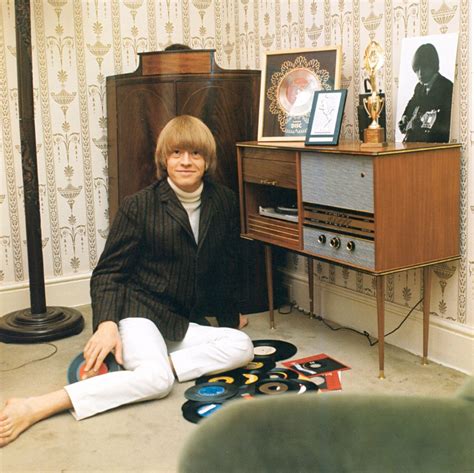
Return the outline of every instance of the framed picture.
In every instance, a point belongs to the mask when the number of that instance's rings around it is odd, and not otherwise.
[[[449,142],[451,129],[451,112],[455,77],[458,40],[458,33],[447,33],[443,34],[404,38],[401,43],[398,96],[397,101],[395,138],[395,142]]]
[[[337,145],[338,143],[343,114],[347,93],[346,89],[327,91],[315,91],[306,136],[305,145]]]
[[[328,91],[340,88],[341,75],[342,53],[340,45],[321,49],[293,49],[266,53],[262,75],[259,114],[258,141],[304,141],[309,121],[314,92],[319,91]]]

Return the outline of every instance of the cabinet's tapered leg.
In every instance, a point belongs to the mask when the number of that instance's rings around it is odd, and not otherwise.
[[[377,310],[378,332],[378,344],[379,366],[379,379],[385,379],[384,368],[384,303],[384,299],[385,277],[381,275],[376,277],[376,292]]]
[[[273,329],[275,328],[274,312],[274,306],[273,285],[272,262],[272,250],[270,245],[265,245],[264,248],[265,265],[267,286],[268,300],[269,310],[270,328]]]
[[[307,258],[308,272],[308,279],[309,299],[309,303],[310,317],[313,318],[315,317],[314,308],[314,270],[313,259],[310,257]]]

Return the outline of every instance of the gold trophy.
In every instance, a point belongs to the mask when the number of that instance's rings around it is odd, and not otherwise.
[[[371,91],[371,95],[363,100],[364,107],[371,120],[370,126],[363,131],[363,139],[364,143],[360,146],[367,147],[371,147],[386,146],[385,137],[385,129],[379,125],[379,118],[385,104],[383,98],[377,93],[376,74],[379,69],[383,66],[384,60],[383,49],[377,42],[372,40],[366,48],[364,56],[364,67],[369,76]]]

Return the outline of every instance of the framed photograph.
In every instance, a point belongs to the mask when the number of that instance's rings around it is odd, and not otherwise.
[[[395,119],[395,142],[449,142],[451,130],[451,114],[454,82],[455,78],[458,38],[458,33],[448,33],[444,34],[404,38],[401,43],[398,95]]]
[[[294,49],[266,53],[262,75],[259,114],[258,141],[304,141],[309,121],[315,91],[327,91],[339,89],[341,78],[342,53],[340,45],[321,49]]]
[[[306,136],[305,145],[337,145],[339,140],[339,136],[347,93],[345,88],[340,90],[326,91],[316,91],[314,94]]]

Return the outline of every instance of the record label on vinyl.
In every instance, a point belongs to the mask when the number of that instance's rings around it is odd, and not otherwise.
[[[205,401],[212,402],[217,402],[225,400],[235,396],[238,393],[239,387],[231,384],[216,382],[214,383],[206,383],[198,384],[187,389],[184,394],[187,399],[201,402]]]
[[[274,367],[274,363],[268,362],[267,364],[263,361],[252,361],[242,368],[244,370],[255,371],[253,370],[271,369]]]
[[[239,386],[245,382],[246,380],[242,374],[236,370],[213,375],[208,375],[202,376],[195,381],[196,385],[200,384],[209,383],[222,383],[231,384]]]
[[[298,378],[298,374],[294,371],[286,368],[275,368],[271,370],[270,370],[266,373],[266,377],[272,379],[276,378],[283,379],[294,379]]]
[[[89,376],[84,372],[85,364],[85,360],[82,353],[77,355],[71,363],[68,369],[67,375],[68,383],[71,384],[85,379]],[[119,371],[123,368],[115,361],[115,357],[110,353],[104,360],[98,371],[98,373],[94,376],[106,374],[110,372]]]
[[[276,362],[282,360],[292,357],[297,351],[296,346],[288,342],[277,340],[253,340],[254,350],[254,360],[255,362],[268,360]]]
[[[275,354],[277,351],[275,347],[267,346],[258,346],[254,348],[254,354],[257,356],[267,356]]]
[[[193,423],[197,423],[201,421],[201,420],[210,416],[217,411],[222,407],[222,403],[216,402],[197,402],[189,400],[183,404],[182,409],[183,417],[187,420]]]
[[[255,384],[255,394],[270,395],[280,395],[290,391],[296,392],[300,390],[300,386],[296,380],[288,380],[280,379],[276,380],[272,379],[264,379]]]

